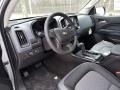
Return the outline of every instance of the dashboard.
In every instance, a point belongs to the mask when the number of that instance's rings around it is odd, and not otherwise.
[[[17,62],[18,64],[18,68],[21,69],[39,61],[43,60],[45,55],[45,51],[47,51],[51,50],[51,49],[48,44],[45,38],[44,33],[44,24],[47,17],[39,17],[35,18],[25,19],[20,20],[10,21],[10,25],[8,25],[12,28],[8,31],[11,42],[11,44],[12,44],[14,48],[18,58]],[[86,15],[69,15],[70,18],[75,25],[76,26],[81,28],[79,30],[78,33],[79,36],[79,32],[84,31],[86,31],[86,28],[90,28],[93,27],[94,24],[93,21],[90,16]],[[67,24],[66,20],[63,18],[61,17],[57,17],[52,19],[49,25],[49,29],[51,29],[59,27],[64,28]]]

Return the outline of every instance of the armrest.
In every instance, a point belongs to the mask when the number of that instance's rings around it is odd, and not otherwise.
[[[111,50],[111,54],[118,55],[120,55],[120,45],[114,45],[112,49]]]

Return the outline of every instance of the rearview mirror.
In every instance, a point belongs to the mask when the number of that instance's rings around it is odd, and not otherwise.
[[[105,15],[105,8],[103,7],[99,7],[97,8],[96,9],[96,15],[103,16]]]

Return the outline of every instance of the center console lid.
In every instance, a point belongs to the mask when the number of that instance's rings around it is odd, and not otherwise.
[[[120,57],[120,45],[114,45],[112,49],[111,50],[111,54],[115,55],[119,55]]]

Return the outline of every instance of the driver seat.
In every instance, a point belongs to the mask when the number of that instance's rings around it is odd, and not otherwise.
[[[88,63],[84,63],[80,65],[74,69],[62,79],[58,85],[58,90],[120,90],[120,81],[111,73],[102,67],[94,63],[86,62]]]

